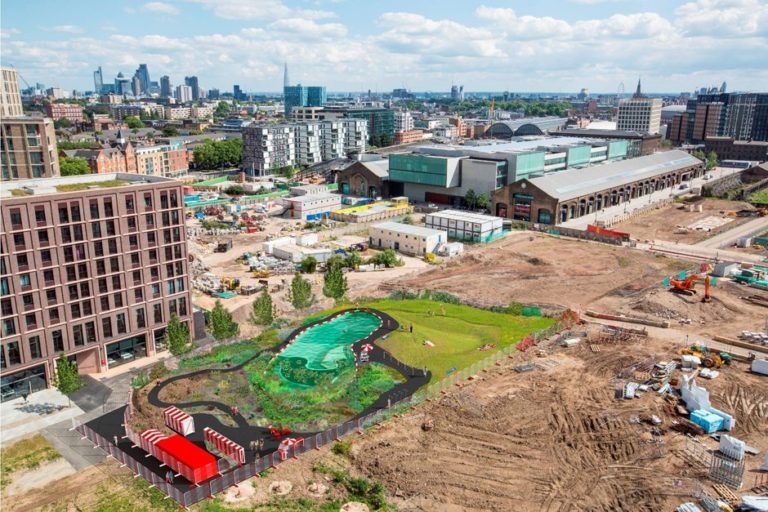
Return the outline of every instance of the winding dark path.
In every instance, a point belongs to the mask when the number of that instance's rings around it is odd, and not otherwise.
[[[203,433],[204,427],[209,427],[232,439],[246,449],[246,462],[250,462],[258,458],[276,451],[280,441],[273,439],[267,428],[250,425],[242,414],[233,414],[230,406],[217,401],[194,401],[178,403],[168,403],[159,398],[160,391],[166,386],[177,381],[212,372],[230,372],[239,370],[262,354],[270,352],[275,354],[294,341],[297,336],[316,325],[341,315],[356,311],[363,311],[377,316],[381,321],[381,325],[367,336],[353,343],[352,348],[356,355],[360,353],[362,345],[373,342],[397,330],[399,326],[398,322],[388,314],[370,308],[353,308],[338,312],[302,326],[293,331],[284,343],[260,352],[239,365],[226,368],[209,368],[171,377],[153,387],[148,394],[148,400],[151,405],[162,408],[174,405],[182,409],[193,407],[205,407],[214,408],[231,417],[237,426],[233,427],[224,424],[212,414],[196,413],[192,415],[195,421],[195,433],[186,437],[204,448]],[[356,420],[379,410],[388,408],[390,403],[395,403],[413,394],[422,386],[428,383],[431,377],[430,372],[408,366],[400,362],[379,346],[375,345],[369,353],[369,361],[385,365],[398,371],[406,380],[380,396],[375,402],[349,420]],[[89,426],[107,439],[120,438],[124,435],[122,425],[124,407],[90,422]],[[138,448],[132,448],[129,441],[122,441],[118,444],[122,450],[128,452],[160,476],[165,474],[153,457],[146,458],[138,456],[145,453]],[[265,439],[262,450],[250,450],[250,441]],[[309,437],[318,432],[296,432],[296,436]]]

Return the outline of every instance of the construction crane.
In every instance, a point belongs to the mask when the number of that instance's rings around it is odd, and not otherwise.
[[[695,287],[695,283],[700,282],[704,282],[704,296],[701,302],[710,302],[711,300],[710,290],[711,284],[711,279],[709,275],[702,276],[695,274],[682,279],[670,279],[670,283],[671,287],[670,290],[688,295],[692,295],[696,293]]]

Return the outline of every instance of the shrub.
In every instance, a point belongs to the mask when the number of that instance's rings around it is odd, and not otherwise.
[[[346,457],[348,457],[350,452],[351,447],[351,443],[348,441],[337,441],[331,448],[332,453]]]
[[[154,380],[161,379],[169,374],[171,370],[169,370],[162,361],[154,364],[150,370],[149,377],[150,380]]]

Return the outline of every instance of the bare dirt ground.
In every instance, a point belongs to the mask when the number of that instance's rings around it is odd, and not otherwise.
[[[669,405],[653,391],[636,400],[615,400],[613,378],[619,371],[651,356],[667,357],[662,343],[646,340],[629,345],[602,345],[600,353],[594,353],[585,345],[549,358],[561,363],[551,370],[516,374],[509,365],[481,374],[478,381],[467,383],[364,436],[353,448],[353,462],[368,478],[381,480],[396,497],[397,509],[417,511],[468,510],[573,511],[647,511],[672,510],[700,487],[714,496],[710,481],[703,478],[709,469],[692,463],[685,455],[685,437],[668,429],[675,417],[668,415]],[[733,434],[764,451],[768,444],[768,394],[757,376],[746,373],[744,365],[734,365],[713,382],[699,382],[712,390],[714,404],[735,414],[738,424]],[[751,487],[759,458],[750,457],[745,487]],[[656,431],[648,422],[635,423],[637,417],[646,418],[654,413],[664,421]],[[434,429],[425,433],[420,426],[426,418],[434,419]],[[705,446],[713,450],[715,441],[705,440]]]
[[[690,212],[687,204],[673,203],[654,211],[614,225],[615,230],[629,233],[633,239],[646,240],[661,240],[691,244],[696,243],[716,234],[730,229],[751,219],[747,217],[732,217],[727,214],[743,210],[755,210],[749,203],[714,199],[704,199],[693,204],[703,206],[703,212]],[[687,229],[692,225],[705,220],[710,217],[722,219],[726,223],[709,231],[705,229]]]
[[[522,232],[514,232],[507,237],[490,244],[469,247],[465,254],[421,274],[388,283],[386,288],[425,289],[442,290],[479,303],[505,305],[511,302],[533,303],[582,309],[606,294],[616,289],[641,290],[687,266],[669,258],[659,257],[623,248],[555,238]]]

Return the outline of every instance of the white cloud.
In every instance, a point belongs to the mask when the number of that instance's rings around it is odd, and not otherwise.
[[[176,15],[180,12],[178,8],[171,4],[164,2],[155,1],[153,2],[149,2],[144,4],[142,8],[144,11],[160,13],[172,15]]]
[[[14,28],[11,28],[7,29],[0,29],[0,38],[4,39],[12,37],[12,36],[20,34],[22,32],[19,30]]]
[[[73,25],[59,25],[51,28],[52,31],[57,32],[63,33],[76,34],[83,33],[84,31],[81,27]]]
[[[768,35],[768,3],[761,0],[696,0],[682,5],[675,10],[675,14],[679,18],[679,28],[689,35],[712,35],[742,37],[747,37],[755,35]]]
[[[300,17],[308,19],[323,19],[336,17],[335,13],[329,11],[315,10],[292,9],[285,5],[282,0],[186,0],[190,2],[199,4],[212,11],[218,17],[231,20],[259,20],[282,19],[292,17]]]

